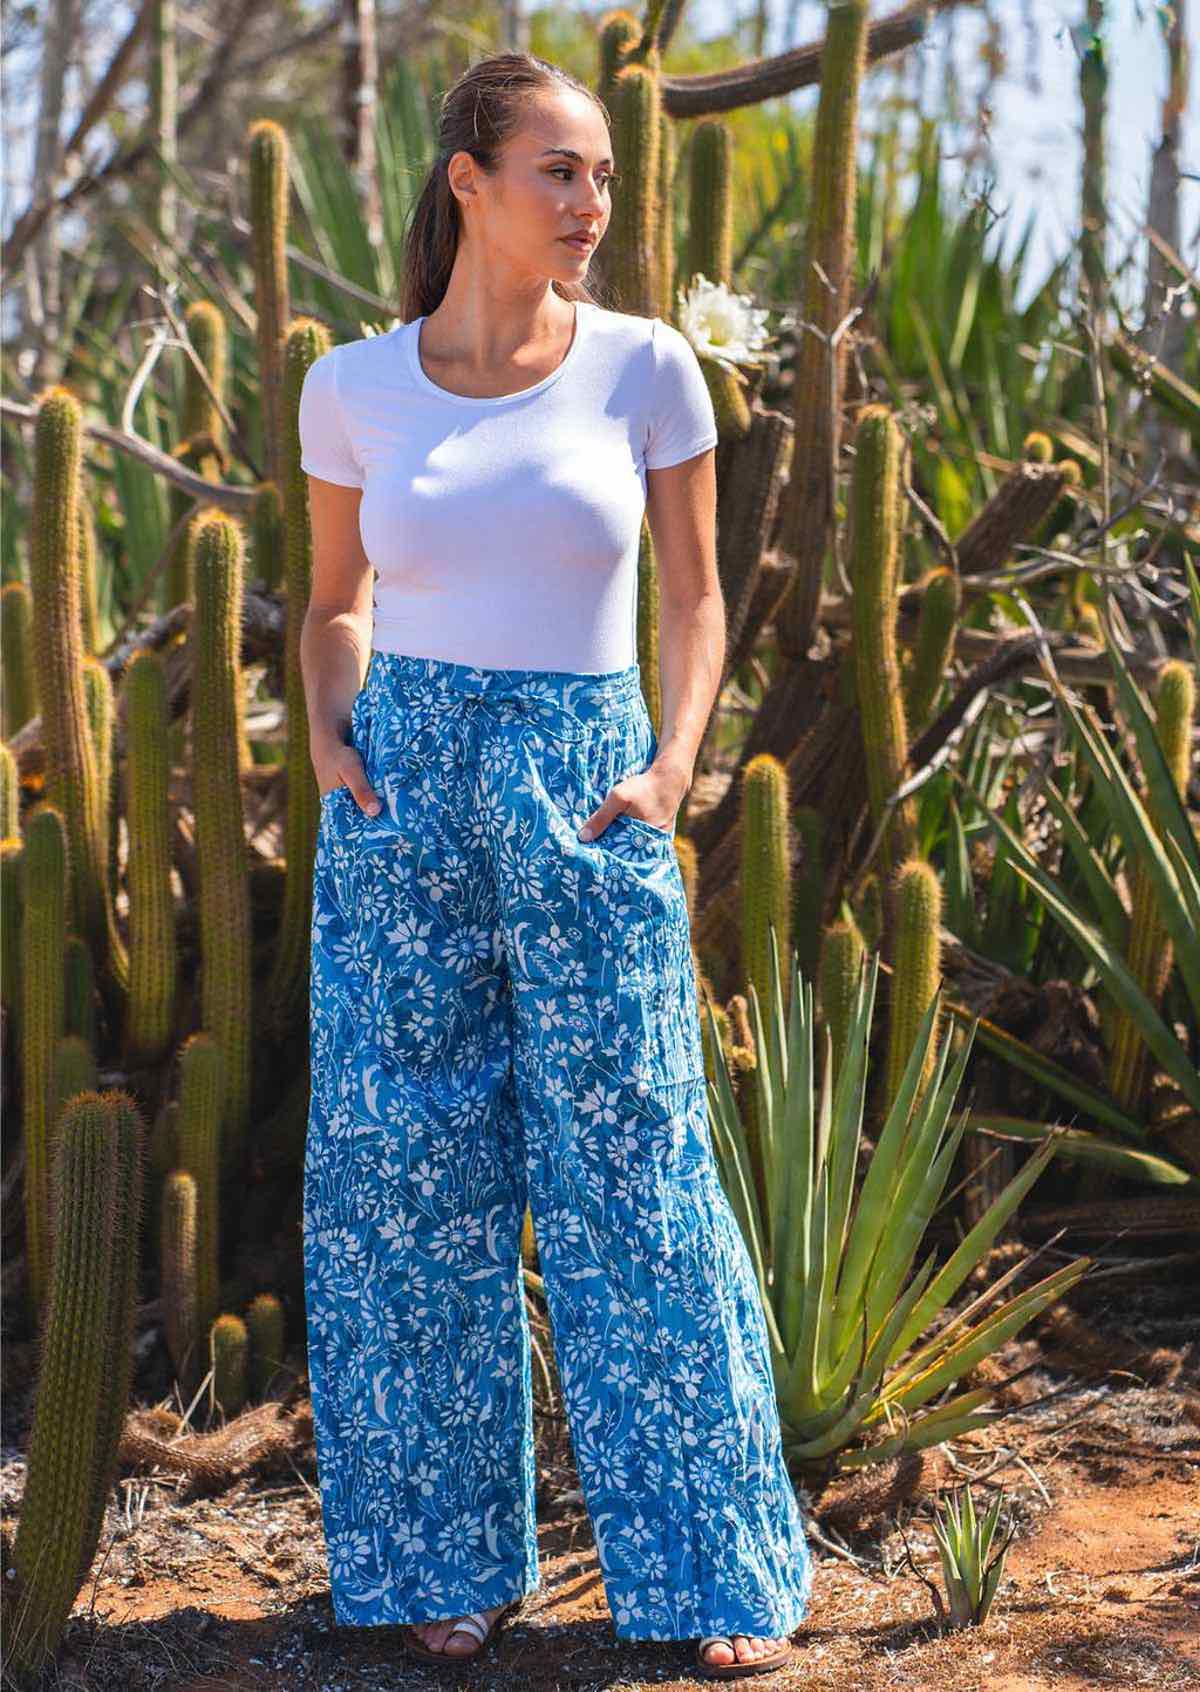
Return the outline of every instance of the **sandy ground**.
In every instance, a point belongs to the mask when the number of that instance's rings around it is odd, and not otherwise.
[[[1001,1358],[1010,1372],[1026,1368],[1004,1418],[928,1458],[907,1503],[886,1495],[887,1474],[836,1483],[810,1504],[816,1562],[814,1601],[790,1667],[740,1684],[818,1692],[873,1692],[877,1688],[1068,1692],[1096,1687],[1200,1688],[1200,1400],[1191,1364],[1167,1389],[1118,1378],[1087,1380],[1040,1367],[1035,1342],[1010,1344]],[[616,1639],[564,1428],[539,1418],[539,1543],[543,1581],[521,1616],[479,1662],[438,1668],[407,1658],[394,1629],[346,1630],[333,1625],[311,1448],[287,1463],[291,1473],[237,1483],[220,1495],[181,1501],[174,1477],[130,1473],[118,1481],[93,1569],[75,1607],[60,1658],[44,1685],[79,1692],[213,1692],[285,1687],[300,1692],[469,1685],[484,1691],[708,1686],[693,1674],[690,1642],[633,1644]],[[983,1629],[940,1633],[929,1590],[908,1564],[897,1509],[918,1567],[941,1584],[928,1523],[932,1501],[974,1471],[978,1498],[1002,1484],[1018,1528],[993,1614]],[[0,1455],[0,1513],[15,1516],[24,1479],[20,1450],[10,1443]]]

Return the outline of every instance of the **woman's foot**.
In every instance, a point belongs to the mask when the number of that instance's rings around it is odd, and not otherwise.
[[[786,1638],[759,1637],[734,1634],[720,1639],[704,1648],[701,1654],[702,1660],[716,1666],[725,1666],[734,1662],[751,1662],[769,1654],[773,1654],[789,1642]],[[732,1641],[733,1651],[728,1641]]]
[[[458,1630],[457,1624],[465,1619],[461,1616],[442,1620],[411,1625],[413,1632],[431,1649],[441,1652],[447,1656],[470,1656],[482,1649],[482,1644],[474,1630],[465,1629]],[[483,1618],[489,1633],[494,1620],[504,1605],[478,1611]]]

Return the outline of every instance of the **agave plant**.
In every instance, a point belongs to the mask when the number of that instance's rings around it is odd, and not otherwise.
[[[1133,1021],[1150,1053],[1194,1111],[1200,1111],[1200,1077],[1193,1054],[1200,1026],[1200,843],[1166,763],[1150,711],[1103,619],[1102,625],[1119,698],[1136,743],[1157,826],[1090,706],[1073,702],[1051,665],[1044,663],[1065,721],[1092,776],[1091,793],[1103,809],[1128,865],[1144,866],[1160,926],[1173,942],[1175,965],[1193,1033],[1182,1040],[1166,1015],[1147,995],[1126,962],[1128,920],[1113,877],[1062,795],[1047,781],[1047,798],[1059,822],[1064,849],[1079,871],[1087,902],[1067,896],[1061,881],[1038,862],[1018,833],[960,776],[955,776],[1005,843],[1014,871],[1039,899],[1047,914],[1082,953],[1117,1006]],[[1188,1173],[1145,1150],[1146,1125],[1110,1110],[1096,1113],[1128,1141],[1143,1142],[1139,1152],[1080,1130],[1059,1149],[1159,1183],[1188,1182]],[[1035,1140],[1048,1131],[1045,1125],[1021,1119],[978,1114],[970,1126]],[[1036,1078],[1056,1084],[1015,1040],[1005,1055]]]
[[[758,1170],[754,1167],[707,992],[715,1081],[709,1085],[710,1121],[721,1180],[749,1248],[766,1317],[786,1457],[793,1470],[817,1476],[861,1466],[951,1439],[989,1419],[988,1389],[953,1392],[956,1382],[1077,1281],[1091,1260],[1081,1257],[995,1308],[995,1300],[1020,1265],[951,1316],[946,1307],[1052,1156],[1052,1144],[1041,1144],[938,1270],[934,1250],[910,1273],[928,1223],[947,1183],[966,1123],[946,1127],[972,1042],[971,1030],[946,1073],[953,1031],[948,1030],[920,1101],[913,1104],[940,1008],[940,991],[923,1017],[903,1078],[855,1198],[870,1031],[879,966],[878,953],[864,959],[838,1074],[827,1029],[819,1098],[814,1096],[812,991],[791,952],[793,989],[785,1022],[776,935],[771,927],[771,1013],[765,1023],[754,985],[748,989],[754,1042]]]
[[[977,1514],[969,1484],[961,1494],[952,1495],[941,1504],[934,1519],[933,1532],[941,1560],[948,1602],[944,1611],[935,1588],[941,1620],[952,1629],[984,1624],[1002,1576],[1008,1548],[1016,1529],[1011,1523],[1001,1545],[994,1550],[1004,1494],[998,1489],[989,1509],[981,1519]]]

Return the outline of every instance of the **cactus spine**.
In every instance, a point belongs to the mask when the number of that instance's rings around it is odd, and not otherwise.
[[[30,589],[24,581],[12,581],[0,589],[0,691],[3,703],[2,718],[4,738],[9,738],[37,713],[39,706],[33,636],[33,601]]]
[[[65,1108],[54,1169],[55,1243],[46,1319],[39,1338],[38,1376],[25,1486],[12,1556],[20,1599],[10,1662],[36,1669],[56,1650],[71,1607],[95,1555],[130,1391],[143,1165],[142,1127],[136,1104],[127,1093],[85,1091]]]
[[[1173,942],[1158,913],[1155,889],[1143,862],[1133,868],[1127,961],[1130,971],[1154,1005],[1161,1003],[1174,961]],[[1182,797],[1186,793],[1191,755],[1191,731],[1196,699],[1196,673],[1188,663],[1172,659],[1162,665],[1156,695],[1156,719],[1158,738],[1174,785]],[[1109,1059],[1108,1080],[1113,1097],[1127,1109],[1136,1110],[1141,1106],[1149,1069],[1147,1048],[1134,1020],[1125,1011],[1117,1010]],[[1150,808],[1151,822],[1160,833],[1160,825]]]
[[[66,933],[69,850],[62,812],[42,801],[27,818],[23,854],[20,1033],[22,1082],[27,1300],[32,1324],[35,1328],[49,1287],[51,1251],[51,1181],[54,1121],[50,1114],[53,1056],[64,1029],[65,994],[63,961]]]
[[[268,478],[282,487],[284,478],[284,424],[282,394],[283,339],[290,312],[286,249],[288,218],[288,142],[285,130],[275,121],[263,118],[250,126],[249,190],[258,346],[263,402],[263,434]]]
[[[239,1165],[250,1100],[251,1008],[251,933],[247,856],[237,753],[242,726],[241,625],[243,550],[240,529],[222,513],[208,509],[193,522],[195,614],[191,632],[193,788],[199,885],[201,1024],[217,1041],[225,1057],[227,1087],[223,1152],[235,1169]]]
[[[61,811],[67,827],[71,884],[69,919],[85,936],[97,963],[120,994],[127,984],[128,961],[116,927],[107,878],[97,762],[87,715],[79,617],[79,556],[77,510],[82,449],[82,411],[76,398],[62,386],[50,389],[39,402],[35,432],[35,469],[29,534],[37,668],[42,679],[42,722],[46,764],[46,798]]]
[[[853,651],[871,817],[877,827],[884,819],[887,801],[904,779],[908,751],[895,632],[898,557],[900,546],[898,485],[902,442],[897,422],[884,406],[865,406],[856,433],[856,457],[851,488],[852,530],[849,561],[852,584]],[[916,814],[911,797],[894,807],[881,847],[881,861],[886,867],[916,850]]]
[[[311,762],[306,701],[300,659],[300,640],[310,594],[312,557],[305,474],[301,468],[298,423],[299,395],[307,372],[316,359],[329,351],[329,336],[317,322],[303,317],[293,324],[286,339],[284,409],[287,432],[284,465],[285,555],[287,612],[285,666],[288,783],[285,843],[287,870],[283,906],[268,996],[273,1024],[280,1036],[303,1012],[308,990],[312,879],[320,802]]]
[[[934,868],[919,858],[911,858],[898,868],[892,886],[894,946],[894,962],[890,988],[885,1111],[895,1099],[922,1020],[941,983],[940,930],[942,897],[940,883]],[[937,1046],[936,1027],[918,1084],[914,1109],[932,1070]]]
[[[762,752],[749,760],[743,773],[740,878],[741,882],[743,969],[744,980],[755,987],[764,1024],[772,1020],[770,930],[773,925],[779,962],[785,1012],[790,1002],[791,911],[792,907],[788,783],[786,769],[774,755]]]
[[[170,818],[168,796],[168,715],[165,668],[159,653],[143,647],[133,655],[123,677],[127,724],[126,815],[129,843],[127,883],[129,905],[130,993],[126,1038],[126,1062],[134,1067],[157,1063],[169,1049],[174,1022],[176,983],[176,928],[171,876]]]

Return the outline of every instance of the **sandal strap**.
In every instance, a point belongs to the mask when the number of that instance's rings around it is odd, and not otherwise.
[[[723,1643],[730,1646],[733,1650],[733,1644],[732,1640],[729,1636],[719,1635],[711,1635],[700,1638],[698,1649],[702,1652],[710,1646],[716,1643]]]
[[[456,1621],[450,1633],[462,1632],[474,1637],[479,1643],[483,1643],[487,1635],[487,1624],[485,1616],[480,1612],[474,1612],[466,1617]]]

